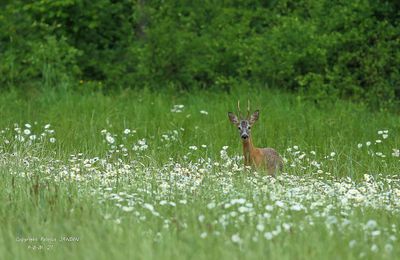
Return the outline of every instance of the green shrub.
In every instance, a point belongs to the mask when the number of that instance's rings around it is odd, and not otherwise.
[[[273,87],[301,93],[304,97],[320,102],[344,98],[382,108],[399,105],[400,96],[400,34],[399,17],[400,5],[395,1],[366,0],[348,1],[309,0],[257,1],[169,1],[53,0],[10,1],[2,6],[0,13],[0,88],[11,86],[21,88],[28,86],[58,86],[81,88],[80,82],[100,82],[105,90],[134,87],[138,88],[147,87],[154,88],[173,87],[182,89],[199,88],[212,88],[227,90],[232,86],[246,84],[264,87]],[[89,89],[99,84],[91,83]]]

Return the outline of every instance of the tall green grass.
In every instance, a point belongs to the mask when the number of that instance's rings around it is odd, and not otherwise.
[[[138,223],[135,214],[119,215],[120,211],[111,200],[101,201],[96,191],[102,188],[97,182],[81,183],[70,181],[56,181],[47,177],[40,167],[35,170],[32,178],[22,178],[12,173],[25,171],[22,158],[27,155],[36,156],[39,160],[52,162],[57,159],[67,163],[72,154],[82,153],[87,157],[105,157],[109,148],[100,131],[106,129],[121,138],[123,130],[127,128],[136,130],[133,140],[145,138],[150,146],[140,158],[140,162],[156,169],[168,162],[169,158],[184,163],[203,157],[219,161],[221,148],[227,144],[230,155],[241,154],[241,144],[236,128],[229,124],[227,111],[236,112],[237,99],[242,100],[242,111],[249,98],[253,110],[260,109],[260,118],[252,130],[254,145],[273,147],[283,156],[291,158],[287,148],[297,145],[303,151],[315,151],[319,160],[334,152],[336,156],[326,165],[332,178],[338,178],[348,176],[357,181],[362,179],[365,173],[373,176],[399,174],[399,159],[390,155],[393,149],[400,147],[400,119],[398,115],[381,112],[372,112],[361,106],[341,101],[325,105],[311,103],[293,95],[279,92],[243,89],[237,89],[229,94],[197,91],[190,93],[131,91],[108,95],[97,93],[81,95],[77,93],[18,94],[13,92],[4,92],[0,97],[0,129],[13,128],[14,123],[21,125],[29,123],[35,128],[50,123],[55,131],[56,142],[27,147],[20,145],[5,148],[4,153],[17,152],[16,157],[7,157],[8,162],[0,159],[0,221],[2,225],[0,239],[0,259],[7,259],[250,259],[351,259],[360,257],[393,259],[400,254],[398,242],[394,242],[394,248],[391,254],[383,249],[387,241],[379,236],[374,242],[381,248],[377,255],[365,250],[368,246],[360,246],[353,250],[349,250],[349,242],[356,237],[361,239],[365,234],[355,228],[347,232],[328,233],[322,221],[269,241],[253,243],[251,230],[255,224],[249,220],[234,227],[230,227],[219,236],[210,236],[205,239],[200,238],[199,231],[212,232],[213,225],[198,223],[199,215],[204,214],[206,219],[215,217],[206,205],[212,200],[222,201],[236,194],[224,194],[220,185],[214,178],[222,178],[231,181],[236,191],[258,207],[258,202],[269,203],[272,199],[267,196],[256,197],[248,179],[249,173],[237,175],[205,178],[199,191],[186,196],[189,206],[178,203],[181,193],[171,194],[169,199],[178,202],[176,207],[158,210],[172,220],[168,229],[162,228],[163,223],[150,215],[146,221]],[[133,177],[128,176],[112,188],[116,192],[124,191],[136,193],[146,201],[159,201],[161,196],[150,192],[155,184],[140,176],[149,173],[132,171]],[[394,225],[400,226],[399,218],[391,212],[358,207],[348,217],[354,225],[376,219],[384,230],[392,230]],[[37,249],[27,248],[33,244],[16,240],[29,237],[46,238],[78,237],[80,241],[58,242],[52,246],[48,243],[42,243],[46,248]],[[174,130],[179,130],[179,139],[166,149],[160,135]],[[287,164],[284,171],[291,175],[310,176],[310,172],[291,167]],[[379,137],[376,131],[389,129],[389,137],[380,144],[374,144]],[[307,223],[303,215],[293,213],[289,220],[294,223]],[[230,237],[239,229],[243,245],[233,244]],[[187,158],[190,145],[200,147],[207,144],[207,149],[198,151]],[[367,153],[372,148],[387,155],[384,159]],[[184,104],[182,112],[174,114],[171,110],[175,104]],[[271,219],[271,227],[282,216],[278,214]],[[369,148],[364,147],[367,140],[373,143]],[[335,208],[333,214],[341,215],[341,210]],[[127,160],[139,160],[134,155]],[[281,185],[285,186],[285,180],[280,180]],[[362,149],[356,146],[362,142]],[[208,111],[207,115],[199,111]]]
[[[297,145],[306,150],[314,150],[321,156],[330,154],[333,150],[338,154],[337,165],[332,171],[338,176],[357,175],[367,173],[394,173],[397,169],[396,160],[390,157],[385,159],[390,162],[383,165],[380,158],[369,156],[365,149],[365,142],[381,139],[377,134],[378,130],[389,129],[389,138],[374,150],[390,153],[392,149],[400,146],[400,115],[383,112],[372,112],[362,106],[340,101],[324,105],[320,105],[305,101],[299,97],[274,91],[241,89],[237,89],[231,93],[195,92],[187,93],[136,91],[128,91],[113,95],[105,95],[98,93],[83,95],[76,93],[57,94],[57,93],[31,95],[23,97],[15,93],[4,93],[0,96],[1,112],[0,128],[10,127],[15,123],[23,124],[37,122],[42,125],[49,123],[55,128],[58,142],[49,151],[56,152],[58,158],[67,158],[72,154],[80,152],[94,156],[104,154],[107,148],[100,133],[103,128],[119,134],[126,128],[136,129],[138,138],[147,138],[151,143],[149,155],[156,162],[163,162],[170,157],[179,157],[186,153],[188,146],[205,144],[209,147],[207,155],[212,158],[219,157],[219,151],[223,145],[231,146],[234,152],[241,154],[241,143],[236,129],[228,122],[227,111],[237,111],[237,100],[242,100],[242,111],[246,110],[247,99],[251,101],[251,110],[260,109],[260,118],[252,130],[254,144],[259,147],[273,147],[283,155],[288,147]],[[171,130],[178,130],[184,128],[183,134],[179,139],[179,144],[167,149],[157,149],[161,144],[160,135]],[[185,106],[181,113],[170,113],[175,104],[181,104]],[[364,143],[364,149],[357,149],[357,143]],[[207,111],[208,115],[200,114],[201,110]]]

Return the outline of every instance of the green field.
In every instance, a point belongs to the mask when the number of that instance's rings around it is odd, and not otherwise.
[[[177,92],[127,91],[106,95],[98,93],[87,94],[54,92],[21,94],[11,91],[0,93],[0,222],[0,259],[288,259],[400,259],[399,235],[400,219],[400,118],[398,114],[370,111],[365,107],[342,101],[322,105],[309,102],[293,94],[264,90],[235,89],[230,94],[207,91]],[[238,98],[244,105],[250,98],[253,111],[260,108],[260,118],[252,129],[255,146],[275,148],[285,159],[284,171],[275,178],[243,168],[240,139],[236,128],[229,123],[227,111],[235,111]]]

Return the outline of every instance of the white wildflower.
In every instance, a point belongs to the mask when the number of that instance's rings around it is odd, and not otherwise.
[[[264,226],[263,224],[259,223],[258,225],[257,223],[256,229],[261,232],[263,231],[265,227]]]
[[[211,202],[207,204],[207,208],[210,209],[216,208],[214,207],[216,206],[215,202]]]
[[[199,222],[203,222],[205,220],[205,216],[203,215],[199,215],[198,218]]]
[[[239,235],[237,234],[233,234],[231,238],[232,242],[240,244],[242,241]]]
[[[267,240],[271,240],[273,238],[273,234],[270,232],[266,232],[265,234],[264,232],[264,236]]]
[[[377,226],[377,222],[374,220],[370,220],[366,223],[365,227],[369,229],[375,229]]]
[[[123,206],[121,209],[126,212],[130,212],[133,211],[134,208],[129,206]]]
[[[267,211],[272,211],[273,210],[273,206],[271,205],[266,205],[265,208]]]
[[[271,218],[271,214],[270,214],[266,212],[262,215],[263,217],[263,218],[267,219]]]
[[[287,223],[283,223],[282,225],[285,231],[290,231],[290,230],[292,226],[292,225]]]
[[[113,144],[115,141],[114,137],[109,133],[107,133],[106,136],[106,140],[109,144]]]
[[[243,204],[247,201],[243,198],[238,198],[240,199],[232,199],[231,202],[232,205],[237,204]]]
[[[184,105],[180,104],[176,105],[175,104],[171,110],[171,112],[176,113],[181,113],[183,111]]]
[[[376,237],[374,236],[378,236],[382,233],[381,232],[380,230],[376,230],[371,232],[371,236]]]
[[[244,213],[252,211],[252,209],[244,206],[240,206],[238,209],[238,210],[240,213]]]
[[[146,203],[145,204],[144,202],[143,207],[153,212],[154,210],[154,206],[150,204]]]
[[[293,205],[289,208],[293,211],[299,211],[303,209],[303,206],[299,204],[295,204]]]
[[[146,144],[146,139],[142,138],[144,139],[139,140],[138,143],[140,146],[145,146]]]

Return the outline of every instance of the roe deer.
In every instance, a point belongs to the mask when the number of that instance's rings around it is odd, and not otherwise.
[[[240,105],[238,100],[238,115],[240,119],[232,112],[228,112],[229,119],[233,124],[237,126],[241,137],[243,146],[244,162],[244,166],[251,166],[257,169],[266,170],[269,174],[274,176],[278,170],[282,170],[283,166],[283,161],[279,154],[275,150],[271,148],[257,148],[253,146],[251,135],[251,128],[256,121],[258,120],[259,116],[259,110],[256,110],[250,117],[250,103],[248,100],[247,117],[243,118],[240,111]]]

